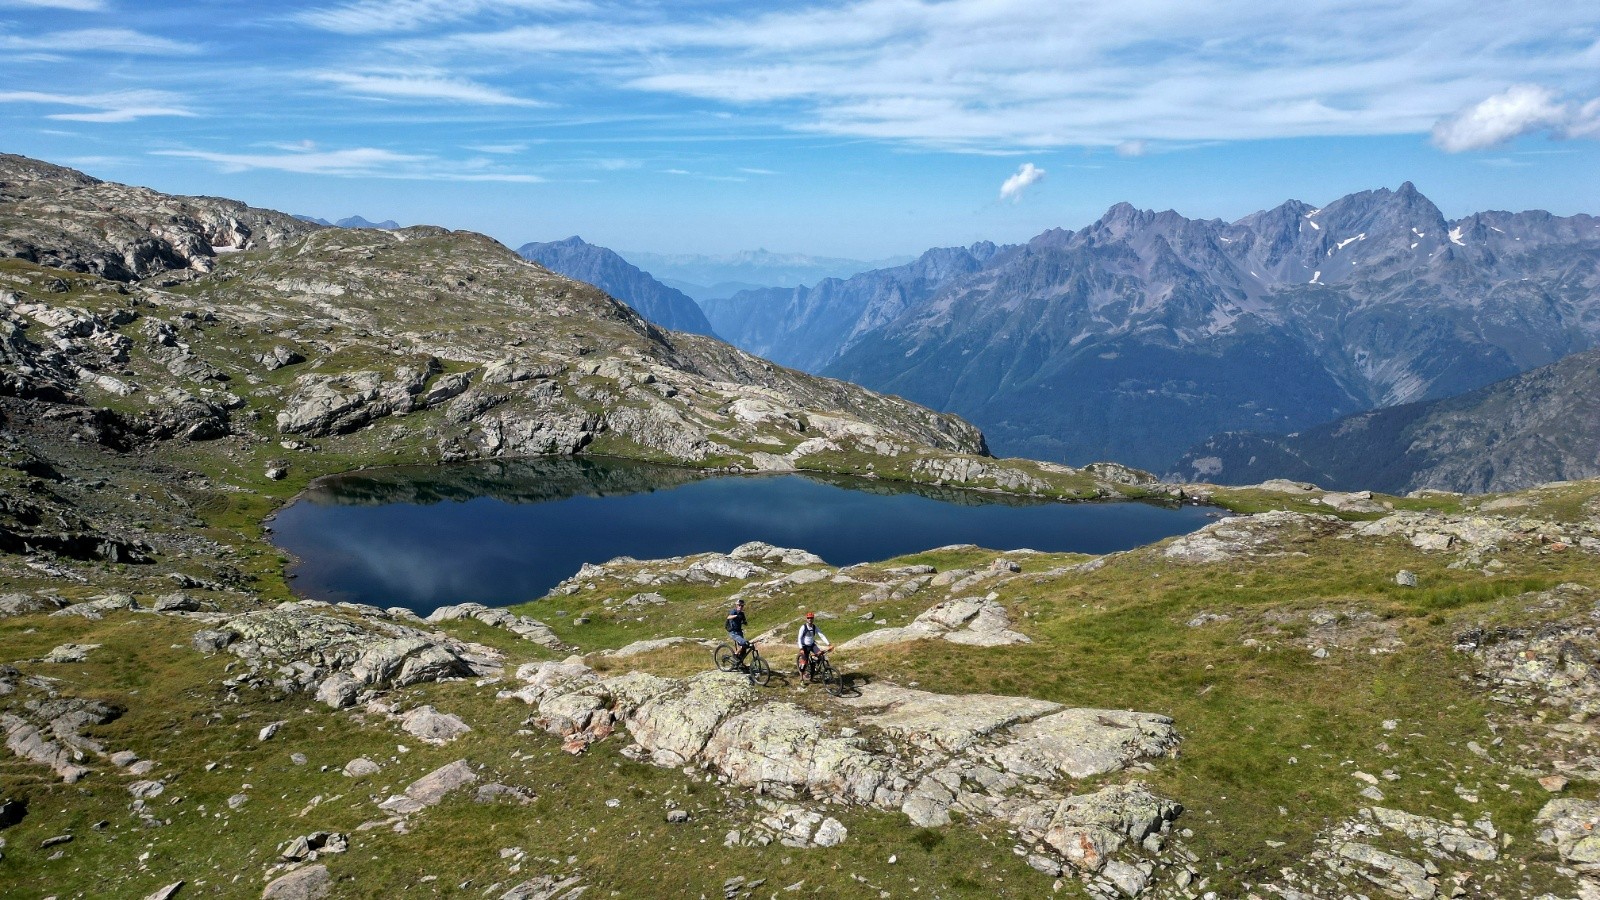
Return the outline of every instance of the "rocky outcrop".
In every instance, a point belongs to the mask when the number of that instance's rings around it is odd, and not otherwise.
[[[907,626],[881,629],[864,633],[842,644],[839,649],[847,651],[917,640],[938,639],[974,646],[990,647],[1032,642],[1027,636],[1011,629],[1010,615],[1003,605],[991,597],[981,598],[959,598],[943,602],[919,615]]]
[[[1156,715],[1104,710],[1065,709],[1060,704],[1020,697],[936,694],[874,682],[843,702],[842,712],[829,717],[790,702],[764,699],[742,675],[710,672],[681,681],[638,673],[604,677],[577,661],[525,665],[517,674],[524,687],[499,695],[537,706],[536,725],[564,738],[572,752],[625,728],[633,743],[623,752],[660,766],[705,766],[727,783],[764,797],[898,810],[917,826],[938,827],[949,823],[953,812],[1009,823],[1058,874],[1065,867],[1133,894],[1143,891],[1146,872],[1122,860],[1150,835],[1163,832],[1182,809],[1137,783],[1114,785],[1076,796],[1060,792],[1067,780],[1111,774],[1139,761],[1175,753],[1179,739],[1170,719]],[[728,842],[750,842],[762,834],[786,836],[798,846],[834,839],[823,815],[786,805]]]
[[[1593,590],[1578,584],[1563,584],[1549,591],[1523,595],[1510,601],[1531,613],[1549,618],[1552,611],[1567,610],[1568,614],[1525,627],[1474,628],[1457,636],[1456,651],[1470,654],[1478,666],[1477,682],[1493,699],[1534,718],[1533,728],[1548,732],[1552,766],[1560,776],[1600,780],[1600,605]],[[1546,724],[1544,710],[1560,714]]]
[[[425,619],[429,624],[466,619],[472,619],[494,627],[503,628],[529,641],[552,650],[563,650],[566,646],[548,626],[530,617],[515,615],[502,608],[494,608],[475,603],[466,603],[438,608]]]
[[[1342,521],[1331,515],[1310,515],[1285,511],[1275,511],[1256,515],[1229,517],[1174,540],[1163,549],[1164,558],[1187,564],[1214,564],[1234,559],[1285,554],[1285,543],[1291,535],[1308,533],[1325,535],[1340,532],[1345,526]]]
[[[39,699],[30,700],[14,712],[0,713],[0,727],[6,734],[6,748],[14,755],[29,762],[47,767],[66,783],[73,784],[91,771],[84,763],[93,757],[106,754],[103,746],[81,733],[88,727],[112,722],[124,712],[121,707],[89,699],[46,695]]]
[[[485,648],[468,646],[448,638],[380,620],[356,620],[313,611],[315,604],[286,604],[278,608],[242,614],[223,621],[217,629],[231,636],[224,640],[227,651],[245,661],[251,671],[227,681],[229,687],[270,687],[285,693],[309,693],[336,709],[352,705],[364,694],[423,682],[497,672],[497,659]]]
[[[14,155],[0,155],[0,254],[55,268],[94,274],[118,281],[131,281],[169,270],[211,271],[219,248],[238,250],[280,247],[315,228],[282,213],[252,208],[236,201],[204,197],[174,197],[146,189],[100,181],[70,170]]]

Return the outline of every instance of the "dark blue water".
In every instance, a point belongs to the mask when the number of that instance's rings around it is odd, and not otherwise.
[[[437,606],[470,601],[502,606],[538,598],[586,562],[598,563],[623,555],[646,559],[731,549],[752,539],[810,550],[836,566],[878,560],[950,544],[969,543],[989,548],[1105,553],[1196,530],[1216,512],[1202,507],[1173,508],[1137,503],[1063,503],[1028,501],[975,492],[806,475],[720,477],[694,471],[618,460],[559,458],[369,471],[323,480],[274,518],[274,542],[299,559],[292,569],[297,591],[312,598],[406,607],[425,615]]]

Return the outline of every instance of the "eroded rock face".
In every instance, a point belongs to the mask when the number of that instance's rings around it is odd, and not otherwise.
[[[525,665],[517,674],[524,687],[500,694],[538,707],[537,725],[566,739],[572,750],[624,728],[635,742],[624,753],[665,767],[700,766],[759,796],[849,804],[902,812],[913,824],[932,828],[950,823],[952,812],[1009,822],[1038,853],[1112,885],[1135,882],[1115,859],[1137,849],[1148,835],[1163,831],[1182,809],[1137,783],[1110,786],[1080,796],[1061,791],[1065,779],[1112,774],[1137,761],[1175,753],[1179,738],[1168,717],[1124,711],[1065,709],[1059,704],[1023,697],[937,694],[880,683],[865,685],[858,696],[843,698],[834,715],[823,715],[789,702],[769,700],[739,674],[711,672],[680,680],[636,673],[603,678],[576,660]],[[781,808],[757,831],[809,845],[833,839],[822,816]],[[757,840],[756,832],[729,841]]]

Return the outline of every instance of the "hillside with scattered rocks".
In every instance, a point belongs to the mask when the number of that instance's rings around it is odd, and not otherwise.
[[[383,231],[310,227],[282,237],[241,212],[245,248],[122,274],[92,261],[128,257],[73,230],[52,266],[16,253],[0,261],[0,742],[0,892],[21,898],[385,898],[772,897],[1399,898],[1474,897],[1591,900],[1600,895],[1600,718],[1600,481],[1556,483],[1498,495],[1332,491],[1304,481],[1162,484],[1134,469],[992,459],[972,425],[892,398],[782,368],[705,337],[661,331],[598,290],[551,274],[481,236],[424,228]],[[506,609],[456,602],[429,613],[296,596],[263,520],[322,476],[368,467],[473,459],[570,478],[514,457],[600,452],[684,465],[684,479],[796,468],[919,482],[930,492],[981,491],[1082,500],[1136,497],[1215,504],[1217,520],[1194,533],[1106,556],[953,546],[844,567],[801,549],[752,543],[670,560],[617,559],[585,565],[539,600]],[[741,598],[773,678],[764,684],[711,664],[726,609]],[[837,697],[795,673],[794,630],[811,610],[832,642],[844,689]],[[478,490],[443,468],[411,482],[355,474],[374,502],[457,500]],[[151,224],[136,209],[115,212],[111,242]],[[77,178],[60,169],[54,208],[78,202]],[[27,216],[8,179],[0,216]],[[86,197],[142,193],[88,183]]]

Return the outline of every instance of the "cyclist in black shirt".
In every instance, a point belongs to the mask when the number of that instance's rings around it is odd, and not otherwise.
[[[728,613],[725,623],[725,627],[730,637],[737,647],[736,656],[740,669],[744,670],[744,659],[750,647],[750,643],[745,637],[743,633],[746,623],[746,619],[744,611],[744,600],[741,598],[736,601],[735,607]]]

